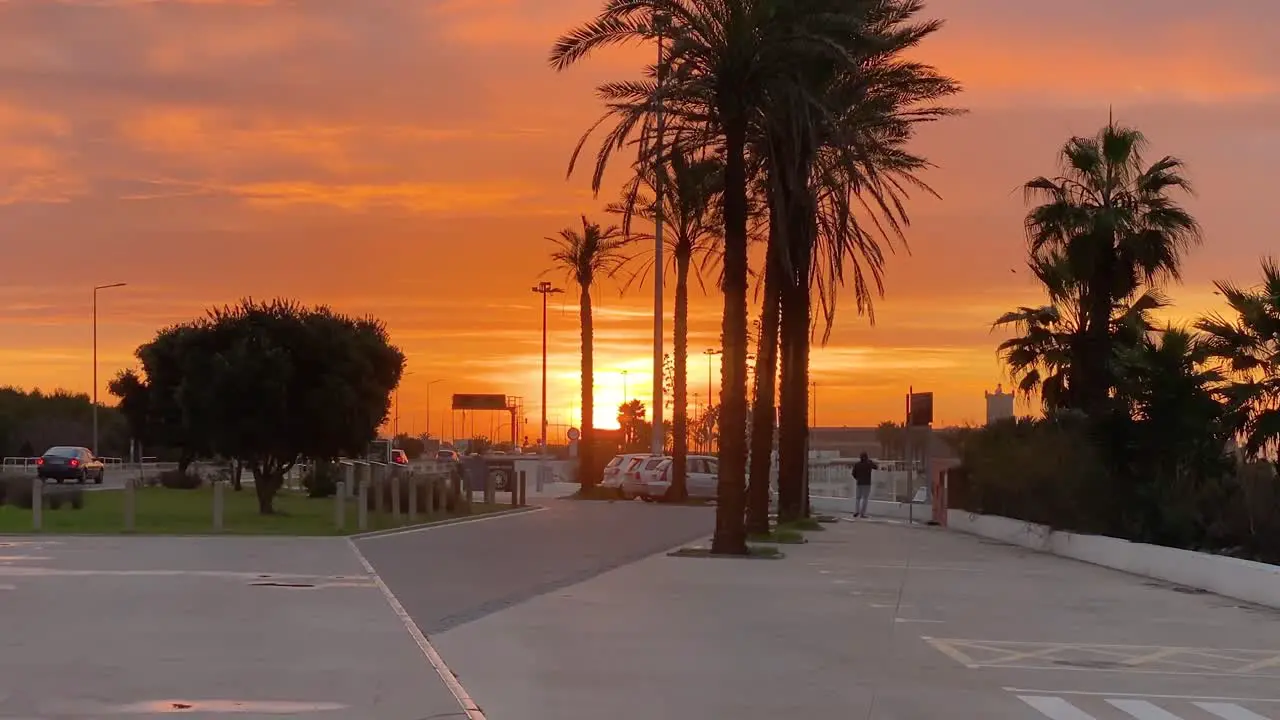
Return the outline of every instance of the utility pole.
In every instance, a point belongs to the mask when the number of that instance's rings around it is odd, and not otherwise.
[[[534,293],[539,293],[542,297],[542,348],[541,405],[540,454],[545,457],[547,450],[547,434],[548,430],[547,411],[547,318],[548,296],[552,294],[563,293],[562,289],[554,287],[551,282],[543,281],[531,289]]]
[[[722,354],[722,350],[711,348],[707,348],[704,352],[708,359],[707,393],[708,403],[709,407],[712,403],[712,368],[712,357]]]
[[[664,187],[665,164],[663,160],[665,120],[663,111],[665,100],[660,98],[655,114],[655,120],[657,135],[655,185],[655,245],[653,270],[654,274],[654,327],[653,416],[651,452],[655,455],[663,455],[664,445],[663,418],[663,343],[664,339],[663,324],[664,303],[663,282],[664,217],[663,208],[665,192]],[[658,92],[662,92],[665,75],[664,62],[664,35],[669,19],[665,14],[658,14],[653,18],[658,44],[657,60]]]
[[[123,287],[127,284],[122,282],[96,286],[93,288],[92,315],[92,358],[93,394],[92,421],[92,451],[95,458],[99,456],[98,392],[99,387],[97,371],[98,371],[97,350],[97,297],[100,290]]]

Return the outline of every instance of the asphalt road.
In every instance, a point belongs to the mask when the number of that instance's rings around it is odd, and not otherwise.
[[[441,632],[559,588],[575,584],[615,568],[712,534],[714,508],[654,505],[637,502],[547,500],[543,509],[516,515],[358,541],[359,548],[425,634]]]

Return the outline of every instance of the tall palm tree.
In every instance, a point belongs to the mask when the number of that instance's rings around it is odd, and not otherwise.
[[[771,198],[780,227],[778,256],[783,266],[781,330],[782,368],[779,456],[779,520],[790,520],[808,511],[802,479],[807,465],[809,385],[808,368],[815,299],[822,312],[824,342],[828,339],[835,318],[837,293],[851,276],[858,312],[874,319],[873,297],[883,293],[884,243],[905,243],[904,229],[910,222],[904,207],[910,188],[934,194],[917,176],[929,163],[907,149],[917,125],[959,112],[938,103],[959,91],[959,85],[930,66],[902,59],[942,26],[939,21],[918,20],[923,4],[917,0],[881,0],[877,2],[836,4],[843,27],[837,38],[848,55],[838,59],[816,56],[798,83],[784,89],[796,95],[771,106],[763,121],[761,151],[769,166]]]
[[[1024,306],[1006,313],[994,322],[993,328],[1012,328],[1016,334],[999,345],[997,351],[1017,385],[1017,392],[1030,398],[1039,392],[1046,411],[1071,407],[1072,387],[1072,348],[1077,347],[1087,328],[1084,281],[1072,275],[1075,269],[1064,257],[1040,255],[1030,258],[1028,265],[1047,293],[1048,304],[1043,306]],[[1154,326],[1151,313],[1168,305],[1167,301],[1158,291],[1148,290],[1139,294],[1118,299],[1112,306],[1108,319],[1108,344],[1113,354],[1106,364],[1109,387],[1119,384],[1121,356],[1139,349]]]
[[[1110,315],[1117,300],[1135,294],[1140,287],[1166,279],[1179,280],[1181,260],[1188,249],[1201,242],[1200,228],[1194,218],[1170,197],[1173,190],[1192,191],[1181,161],[1168,155],[1149,165],[1143,160],[1146,138],[1137,130],[1118,126],[1112,121],[1093,137],[1072,137],[1061,150],[1062,171],[1058,177],[1037,177],[1023,186],[1029,201],[1040,202],[1028,214],[1025,222],[1032,255],[1059,255],[1072,266],[1072,274],[1082,280],[1080,300],[1084,312],[1080,332],[1070,348],[1070,405],[1093,415],[1105,411],[1112,388],[1108,366],[1114,354],[1110,338]]]
[[[1238,414],[1238,428],[1245,442],[1244,450],[1254,457],[1280,451],[1280,266],[1274,258],[1263,260],[1263,281],[1257,288],[1247,289],[1223,282],[1216,283],[1218,290],[1226,299],[1235,317],[1229,320],[1217,313],[1201,320],[1196,327],[1208,336],[1208,346],[1216,357],[1220,359],[1233,381],[1223,389]],[[1276,459],[1276,468],[1280,472],[1280,459]]]
[[[555,246],[550,256],[555,270],[561,271],[579,288],[581,344],[581,433],[579,447],[579,477],[583,488],[589,488],[599,482],[592,458],[594,441],[593,416],[594,407],[592,287],[600,278],[614,275],[625,260],[628,241],[620,228],[613,226],[603,228],[582,215],[581,228],[567,227],[556,236],[548,238]]]
[[[705,293],[706,287],[702,272],[718,260],[720,232],[716,204],[723,175],[720,162],[715,156],[698,157],[674,151],[660,168],[646,162],[639,164],[635,176],[624,187],[621,200],[608,206],[609,211],[623,216],[623,232],[635,240],[654,240],[651,234],[631,232],[631,222],[636,215],[653,223],[660,211],[668,230],[663,241],[676,277],[675,285],[672,480],[669,498],[678,502],[687,498],[688,412],[687,376],[689,279],[691,271]],[[654,255],[651,249],[635,255],[641,266],[633,277],[642,281],[653,269]],[[658,188],[663,188],[660,207],[657,201]]]
[[[783,76],[801,43],[794,39],[788,44],[775,20],[774,3],[764,0],[608,0],[598,17],[559,39],[551,54],[551,64],[558,69],[569,67],[601,47],[671,38],[671,49],[661,66],[647,68],[647,80],[604,84],[598,91],[610,108],[598,125],[610,119],[616,121],[597,154],[593,186],[598,191],[612,151],[626,147],[633,132],[640,129],[639,160],[659,161],[661,146],[655,135],[655,114],[661,107],[676,124],[684,123],[694,130],[685,137],[692,147],[717,147],[724,158],[722,200],[723,240],[722,405],[720,409],[720,453],[717,513],[711,551],[717,554],[747,554],[745,527],[747,308],[748,266],[748,137],[752,119],[767,101],[766,85]]]

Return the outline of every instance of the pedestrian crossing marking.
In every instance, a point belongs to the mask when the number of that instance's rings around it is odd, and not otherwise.
[[[1019,699],[1052,720],[1097,720],[1092,716],[1087,714],[1077,708],[1069,702],[1059,697],[1029,696],[1019,696]]]
[[[1264,717],[1233,703],[1209,702],[1198,702],[1194,704],[1201,709],[1223,720],[1268,720]]]
[[[1094,693],[1083,693],[1093,698],[1092,703],[1099,707],[1108,706],[1135,720],[1203,720],[1205,712],[1221,720],[1270,720],[1266,717],[1235,702],[1217,701],[1205,701],[1189,702],[1185,698],[1178,702],[1168,699],[1160,699],[1158,703],[1137,697],[1107,697]],[[1101,719],[1067,699],[1054,695],[1020,695],[1016,697],[1026,705],[1038,712],[1040,716],[1049,720],[1099,720]],[[1102,714],[1107,718],[1113,718],[1115,714],[1108,711]],[[1091,709],[1095,706],[1086,703],[1085,707]],[[1177,713],[1188,712],[1186,716]],[[1269,702],[1264,699],[1257,702]]]
[[[1183,720],[1177,716],[1145,700],[1127,699],[1110,699],[1106,702],[1138,720]]]
[[[1036,670],[1084,670],[1100,672],[1216,676],[1280,677],[1280,651],[1274,650],[1177,647],[1080,643],[1022,642],[935,638],[923,638],[935,648],[968,668],[994,668]]]

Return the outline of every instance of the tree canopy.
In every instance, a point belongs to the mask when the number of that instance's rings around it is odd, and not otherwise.
[[[308,308],[288,300],[246,301],[212,310],[203,318],[165,328],[136,352],[142,371],[124,371],[110,385],[111,392],[120,398],[122,410],[138,439],[182,447],[184,461],[211,454],[241,461],[254,475],[261,512],[272,513],[271,502],[287,471],[301,458],[330,460],[343,455],[362,455],[388,416],[392,392],[401,379],[405,357],[390,341],[384,325],[373,318],[350,318],[323,307]]]

